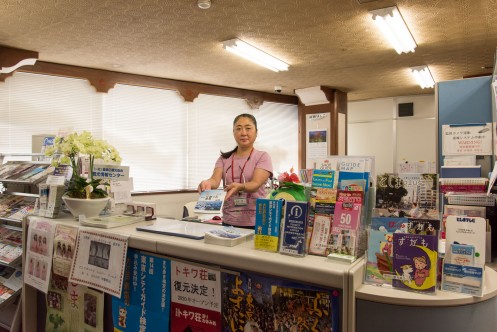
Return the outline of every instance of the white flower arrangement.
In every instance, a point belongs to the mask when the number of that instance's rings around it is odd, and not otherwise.
[[[108,192],[98,187],[101,183],[101,179],[93,179],[93,171],[95,159],[100,159],[106,162],[111,161],[120,164],[121,158],[117,150],[111,145],[107,141],[95,139],[89,131],[84,131],[79,134],[75,132],[64,136],[56,136],[53,147],[48,147],[45,151],[45,155],[53,158],[53,163],[56,167],[60,164],[70,164],[73,169],[73,174],[68,187],[67,196],[74,198],[85,198],[89,199],[106,197]],[[78,161],[81,156],[88,156],[90,161],[88,179],[81,176]]]

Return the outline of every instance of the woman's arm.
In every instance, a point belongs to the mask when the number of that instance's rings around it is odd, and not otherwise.
[[[259,188],[265,184],[271,174],[271,173],[266,170],[259,168],[255,168],[253,176],[250,181],[243,183],[234,182],[229,185],[224,189],[227,191],[226,200],[235,193],[243,191],[251,193],[256,192]]]
[[[216,189],[218,188],[221,182],[222,178],[222,172],[223,172],[222,168],[218,167],[214,169],[213,173],[210,178],[202,181],[201,182],[198,186],[198,191],[199,193],[205,190]]]

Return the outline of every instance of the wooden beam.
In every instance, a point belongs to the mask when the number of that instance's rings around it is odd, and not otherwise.
[[[245,99],[250,103],[264,101],[298,105],[298,100],[297,96],[286,95],[235,88],[192,82],[183,81],[149,76],[124,73],[83,67],[59,64],[41,61],[39,61],[33,66],[19,69],[19,71],[50,75],[78,78],[87,79],[97,91],[106,93],[118,83],[123,84],[173,90],[178,91],[185,101],[193,101],[201,93],[210,95],[223,96]]]

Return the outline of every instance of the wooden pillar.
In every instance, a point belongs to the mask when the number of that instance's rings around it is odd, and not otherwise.
[[[333,88],[321,86],[295,90],[299,98],[298,110],[299,116],[299,168],[310,168],[314,165],[306,165],[308,134],[308,130],[313,130],[309,124],[312,120],[312,114],[317,117],[322,116],[319,127],[328,130],[328,155],[347,155],[347,93]]]

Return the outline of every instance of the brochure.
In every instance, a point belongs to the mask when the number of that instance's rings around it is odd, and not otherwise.
[[[223,189],[217,189],[213,190],[206,190],[201,193],[197,203],[194,208],[194,212],[199,213],[206,213],[221,214],[224,201],[226,193]]]

